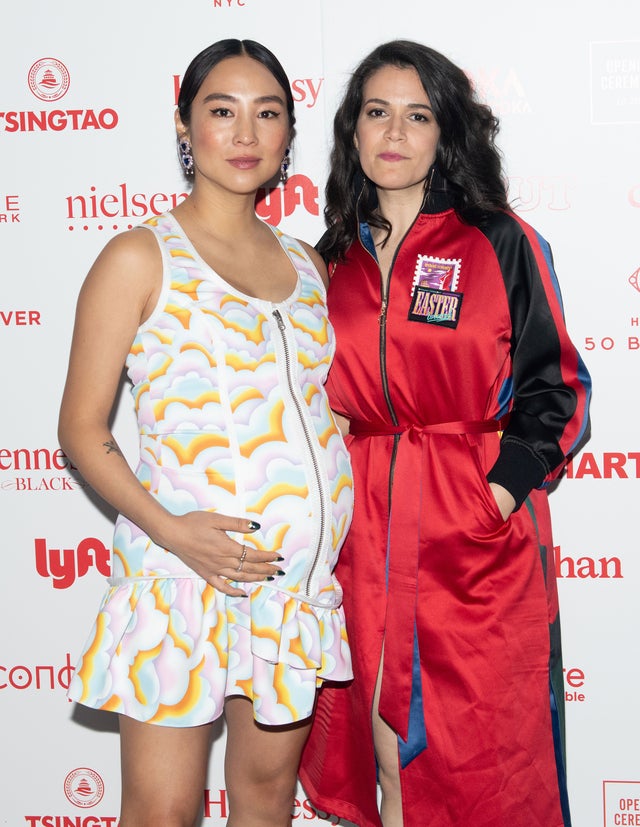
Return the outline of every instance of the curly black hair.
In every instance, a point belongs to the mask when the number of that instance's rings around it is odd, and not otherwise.
[[[354,70],[334,119],[334,138],[330,161],[330,171],[325,191],[326,203],[324,214],[328,230],[318,244],[318,250],[327,261],[342,258],[354,238],[357,230],[356,202],[359,201],[360,216],[372,226],[391,231],[391,224],[377,213],[374,186],[363,174],[354,142],[357,121],[361,111],[364,84],[377,71],[386,66],[416,69],[441,132],[434,164],[445,179],[453,200],[453,207],[464,222],[479,225],[488,213],[508,209],[507,189],[502,167],[502,156],[495,143],[499,123],[489,107],[478,100],[474,89],[466,74],[442,54],[422,44],[406,40],[394,40],[378,46]]]

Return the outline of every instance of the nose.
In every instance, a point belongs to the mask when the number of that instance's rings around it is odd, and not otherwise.
[[[386,137],[391,140],[404,140],[405,135],[402,117],[398,114],[392,114],[387,122],[385,133]]]
[[[239,113],[236,118],[236,128],[234,138],[234,142],[244,145],[250,145],[256,142],[256,134],[254,120],[247,114]]]

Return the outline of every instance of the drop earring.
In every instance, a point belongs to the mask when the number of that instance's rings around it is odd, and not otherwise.
[[[180,162],[186,175],[190,176],[194,174],[194,164],[191,145],[189,139],[185,137],[178,141],[178,146]]]
[[[283,185],[287,183],[288,177],[288,169],[290,165],[290,149],[291,148],[287,147],[281,163],[280,170],[280,180]]]

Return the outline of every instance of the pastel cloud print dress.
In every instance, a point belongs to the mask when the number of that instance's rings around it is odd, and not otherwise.
[[[353,494],[349,458],[322,388],[335,350],[333,332],[327,318],[324,285],[300,243],[273,230],[298,275],[297,287],[286,301],[274,303],[250,297],[231,287],[200,258],[174,217],[167,213],[144,223],[157,237],[164,259],[163,290],[155,312],[139,329],[126,360],[141,434],[138,479],[167,510],[178,515],[201,509],[256,520],[260,530],[234,539],[256,548],[280,553],[284,574],[269,582],[243,584],[248,597],[230,597],[214,589],[169,551],[158,546],[132,522],[120,514],[115,525],[112,577],[69,690],[69,697],[88,706],[118,712],[146,722],[171,726],[195,726],[214,720],[222,713],[225,696],[242,695],[252,700],[256,720],[271,726],[301,720],[311,715],[317,686],[324,680],[348,680],[352,673],[342,607],[342,592],[332,572],[351,517]]]

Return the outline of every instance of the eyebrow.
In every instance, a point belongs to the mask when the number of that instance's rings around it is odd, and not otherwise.
[[[386,106],[390,106],[390,102],[383,99],[375,98],[369,98],[363,102],[363,106],[371,104],[377,104]],[[433,112],[432,107],[426,104],[418,103],[411,103],[406,106],[411,109],[424,109]]]
[[[238,98],[230,94],[219,92],[215,92],[206,96],[202,102],[207,103],[215,100],[229,102],[237,102]],[[278,103],[285,107],[285,101],[279,95],[266,95],[254,99],[254,102],[259,104],[266,103]]]

